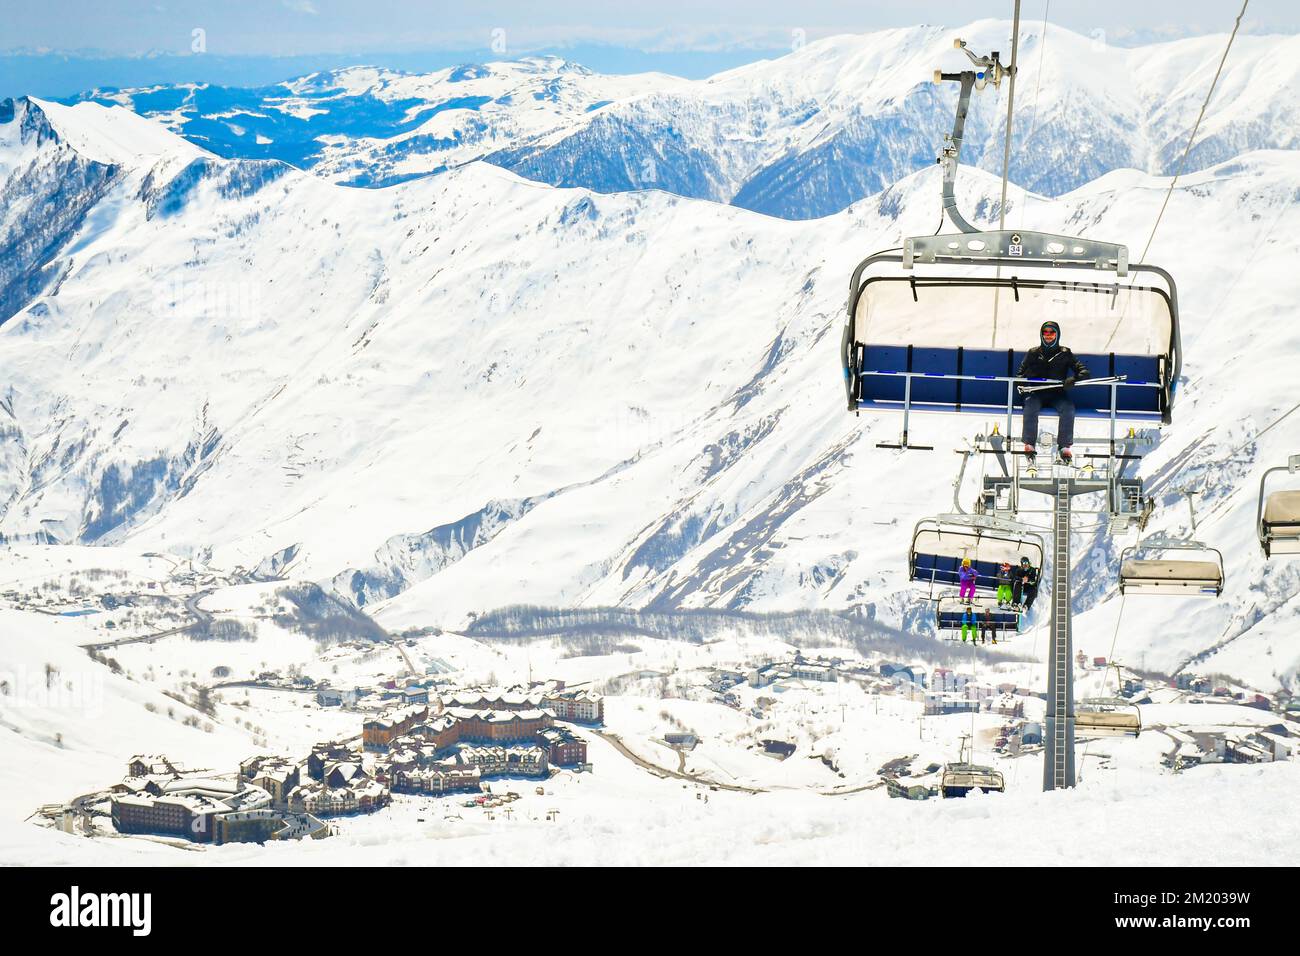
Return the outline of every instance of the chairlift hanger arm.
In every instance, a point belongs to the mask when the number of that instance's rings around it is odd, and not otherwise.
[[[954,40],[954,47],[964,52],[976,69],[957,72],[934,71],[934,83],[955,82],[961,84],[953,128],[937,160],[943,169],[943,209],[945,214],[962,233],[979,233],[979,229],[969,223],[957,209],[954,190],[966,120],[972,91],[984,89],[989,82],[998,88],[1003,77],[1011,75],[1011,70],[1003,66],[996,51],[989,56],[978,56],[968,49],[965,42],[959,38]]]
[[[976,69],[957,72],[934,71],[934,83],[957,82],[960,88],[952,132],[947,137],[937,161],[942,167],[942,203],[944,215],[960,230],[957,235],[918,237],[906,240],[904,266],[910,268],[914,257],[927,262],[942,254],[941,250],[959,247],[961,236],[979,236],[983,241],[979,243],[982,258],[1006,256],[1022,261],[1039,257],[1051,260],[1061,257],[1090,261],[1097,269],[1113,268],[1119,275],[1127,275],[1128,255],[1126,246],[1029,232],[1001,230],[987,233],[971,224],[958,210],[955,195],[955,184],[972,90],[984,90],[990,82],[997,89],[1004,77],[1014,77],[1016,66],[1004,67],[997,51],[987,56],[978,56],[968,49],[965,42],[959,38],[954,41],[954,47],[964,52]]]
[[[1266,486],[1268,479],[1271,475],[1284,472],[1292,474],[1300,474],[1300,455],[1293,455],[1289,457],[1287,465],[1273,467],[1266,470],[1261,477],[1259,494],[1257,504],[1257,514],[1256,527],[1258,536],[1262,542],[1265,538],[1266,534],[1264,526],[1264,511],[1266,500]]]
[[[959,74],[936,74],[936,80],[957,79],[961,85],[953,131],[949,136],[938,160],[943,172],[942,181],[943,212],[962,233],[979,233],[979,229],[968,222],[958,211],[955,196],[955,183],[971,92],[975,85],[975,72],[966,71]]]

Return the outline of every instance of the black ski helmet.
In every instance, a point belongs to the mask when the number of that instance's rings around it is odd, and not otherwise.
[[[1021,556],[1020,562],[1021,566],[1030,564],[1029,558],[1025,556]]]
[[[1061,335],[1060,325],[1057,322],[1049,320],[1042,323],[1040,330],[1040,343],[1044,349],[1050,351],[1059,346]],[[1055,341],[1050,345],[1043,339],[1043,333],[1049,328],[1053,329],[1056,334]]]

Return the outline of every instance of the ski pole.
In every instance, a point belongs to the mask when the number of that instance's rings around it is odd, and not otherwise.
[[[1089,379],[1085,379],[1074,382],[1074,386],[1113,384],[1126,382],[1127,375],[1120,375]],[[1058,382],[1050,384],[1026,385],[1017,386],[1018,391],[1022,394],[1028,394],[1039,391],[1062,388],[1064,383]]]

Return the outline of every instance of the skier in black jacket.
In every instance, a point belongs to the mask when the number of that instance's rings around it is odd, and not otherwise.
[[[1032,464],[1037,439],[1039,414],[1045,405],[1055,410],[1059,416],[1058,443],[1061,457],[1068,463],[1072,458],[1072,447],[1075,412],[1075,406],[1068,393],[1075,381],[1089,377],[1089,372],[1071,350],[1060,345],[1060,327],[1055,321],[1045,321],[1040,328],[1040,346],[1029,350],[1017,374],[1021,378],[1055,379],[1062,382],[1062,386],[1029,393],[1025,398],[1023,408],[1023,432],[1024,450]]]
[[[1039,576],[1039,571],[1031,565],[1028,557],[1021,557],[1019,568],[1015,571],[1015,579],[1013,583],[1014,600],[1016,604],[1022,605],[1025,612],[1029,611],[1038,592]]]

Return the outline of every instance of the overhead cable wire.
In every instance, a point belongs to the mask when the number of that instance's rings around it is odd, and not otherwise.
[[[1014,0],[1012,50],[1009,70],[1008,101],[1004,137],[1003,162],[999,211],[999,231],[1005,230],[1006,220],[1006,208],[1014,104],[1015,84],[1017,69],[1021,0]],[[993,324],[990,346],[996,348],[996,342],[1000,305],[1000,288],[996,283],[994,287]],[[1001,263],[996,268],[996,278],[1001,279]]]
[[[1038,69],[1037,73],[1033,109],[1031,115],[1031,125],[1023,140],[1027,143],[1039,126],[1039,106],[1041,90],[1041,83],[1044,66],[1048,27],[1048,18],[1050,10],[1050,0],[1047,0],[1044,11],[1043,24],[1040,40],[1040,52]],[[1023,232],[1027,207],[1027,201],[1022,199],[1020,226]],[[1028,195],[1028,188],[1024,189],[1026,200]]]
[[[1138,263],[1144,263],[1175,187],[1182,173],[1195,141],[1200,126],[1212,97],[1243,18],[1248,7],[1249,0],[1243,0],[1242,7],[1236,18],[1233,28],[1226,44],[1215,74],[1188,139],[1174,176],[1171,180],[1155,222]]]
[[[1007,196],[1014,102],[1017,66],[1021,0],[1015,0],[1013,23],[1012,50],[1009,72],[1009,79],[1007,113],[1004,139],[1003,162],[999,216],[999,230],[1005,230]]]
[[[1213,95],[1240,25],[1248,6],[1249,0],[1243,0],[1242,7],[1236,18],[1213,79],[1202,104],[1196,121],[1193,125],[1178,165],[1166,191],[1159,211],[1142,253],[1135,264],[1140,265],[1144,264],[1177,183],[1184,169],[1203,119]],[[1131,300],[1131,294],[1124,306],[1106,343],[1105,349],[1109,350],[1116,334],[1127,316]]]

